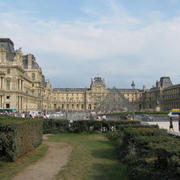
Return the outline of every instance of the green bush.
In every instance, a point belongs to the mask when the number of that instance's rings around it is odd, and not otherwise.
[[[180,143],[179,138],[174,137],[168,135],[166,130],[161,130],[157,128],[146,128],[124,128],[119,140],[121,143],[118,148],[119,156],[120,159],[129,165],[130,169],[130,174],[133,179],[178,179],[180,175]]]
[[[43,132],[44,134],[51,133],[60,133],[64,132],[81,133],[99,132],[103,132],[105,133],[111,131],[119,130],[124,126],[128,126],[132,127],[133,125],[140,126],[141,126],[140,122],[138,121],[123,120],[119,121],[109,121],[111,120],[105,121],[84,120],[74,121],[73,122],[66,120],[62,120],[48,119],[44,119],[43,122]]]
[[[28,119],[14,118],[7,116],[0,116],[0,133],[1,131],[0,138],[0,156],[5,158],[8,160],[13,161],[17,159],[19,157],[41,144],[42,140],[42,120],[40,119]]]
[[[113,141],[117,140],[120,136],[120,132],[116,131],[112,132],[110,132],[106,134],[106,136],[109,140]]]
[[[43,122],[43,132],[44,134],[53,133],[62,133],[69,132],[69,121],[65,120],[61,120],[49,119],[44,119]]]
[[[112,142],[112,143],[116,145],[119,159],[123,162],[127,164],[129,168],[130,179],[136,180],[143,179],[151,179],[170,180],[179,179],[180,173],[180,142],[178,137],[170,136],[166,130],[162,130],[157,127],[159,126],[147,126],[135,124],[125,124],[123,125],[119,125],[119,131],[115,132],[110,132],[106,135]]]

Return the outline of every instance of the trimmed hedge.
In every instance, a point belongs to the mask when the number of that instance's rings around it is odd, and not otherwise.
[[[43,121],[40,119],[27,119],[15,118],[8,116],[0,116],[0,158],[4,157],[6,159],[10,161],[14,161],[19,157],[41,144],[42,140],[42,133]]]
[[[68,132],[69,126],[69,121],[65,120],[60,120],[44,119],[43,122],[43,134],[56,133],[63,133]]]
[[[133,125],[140,126],[141,126],[140,122],[138,121],[123,120],[119,121],[103,121],[87,120],[83,120],[75,121],[71,122],[66,120],[45,119],[43,123],[43,132],[44,134],[51,133],[60,133],[64,132],[81,133],[100,132],[107,132],[116,130],[120,130],[121,128],[125,126],[132,127]]]
[[[119,158],[124,162],[130,167],[129,171],[131,179],[135,180],[138,179],[151,179],[174,180],[179,179],[180,175],[180,142],[178,137],[170,136],[166,130],[162,130],[157,128],[149,126],[152,128],[136,127],[137,128],[130,127],[124,128],[121,132],[117,133],[112,133],[108,135],[109,139],[113,140],[114,143],[116,143]]]

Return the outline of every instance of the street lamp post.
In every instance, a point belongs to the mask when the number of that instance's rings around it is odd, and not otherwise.
[[[27,109],[28,97],[28,90],[26,90],[26,112],[27,114]]]
[[[41,112],[43,112],[43,90],[41,88],[41,105],[42,103],[41,108]]]
[[[2,100],[2,104],[3,110],[4,112],[4,108],[5,98],[5,93],[3,93]]]

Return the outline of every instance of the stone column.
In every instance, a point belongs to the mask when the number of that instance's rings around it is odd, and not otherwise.
[[[2,109],[2,96],[0,96],[1,106]]]
[[[21,80],[21,89],[23,92],[23,80]]]
[[[19,78],[19,89],[21,92],[21,80]]]
[[[22,111],[22,106],[23,100],[21,95],[21,107],[20,105],[21,109]]]
[[[1,89],[5,89],[3,87],[3,77],[1,77]]]
[[[20,91],[22,91],[22,80],[20,80]]]
[[[19,92],[20,88],[20,80],[18,79],[17,89]]]
[[[17,108],[19,112],[19,96],[17,96]]]
[[[2,97],[2,108],[5,108],[5,94],[3,94]]]

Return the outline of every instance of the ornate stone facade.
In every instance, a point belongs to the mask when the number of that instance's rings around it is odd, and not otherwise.
[[[32,54],[24,55],[22,54],[21,49],[15,50],[13,42],[9,39],[0,38],[0,108],[7,108],[16,109],[19,111],[27,111],[34,110],[45,111],[68,110],[80,111],[89,110],[135,110],[140,111],[138,110],[154,109],[158,110],[156,103],[159,102],[159,106],[162,106],[162,93],[164,92],[165,96],[170,97],[167,95],[169,92],[169,87],[164,87],[158,86],[158,88],[147,90],[137,90],[133,81],[131,85],[133,89],[115,89],[117,88],[110,89],[106,87],[104,79],[100,77],[96,77],[91,80],[90,88],[58,88],[52,89],[49,81],[46,81],[41,69],[37,63],[35,58]],[[163,102],[168,103],[168,98],[165,102],[165,98]],[[168,107],[168,105],[164,105],[163,107]],[[163,85],[166,83],[162,83]]]
[[[91,78],[91,83],[90,88],[58,88],[54,89],[54,99],[55,105],[54,109],[63,110],[74,110],[78,111],[87,110],[123,110],[123,108],[131,110],[135,108],[133,107],[138,107],[137,105],[137,101],[140,97],[141,91],[140,91],[136,89],[108,89],[105,84],[104,80],[100,77],[96,77],[92,79]]]
[[[9,39],[0,38],[0,43],[0,108],[6,108],[15,109],[19,111],[38,110],[43,110],[43,106],[49,109],[49,110],[53,110],[52,101],[52,90],[48,81],[45,82],[43,74],[41,69],[38,65],[33,55],[29,54],[25,56],[22,54],[21,49],[14,50],[14,43]]]
[[[180,84],[174,85],[172,83],[170,77],[162,77],[161,76],[160,81],[157,81],[155,86],[150,89],[144,89],[142,95],[142,105],[141,109],[144,111],[167,111],[174,108],[180,108]]]

